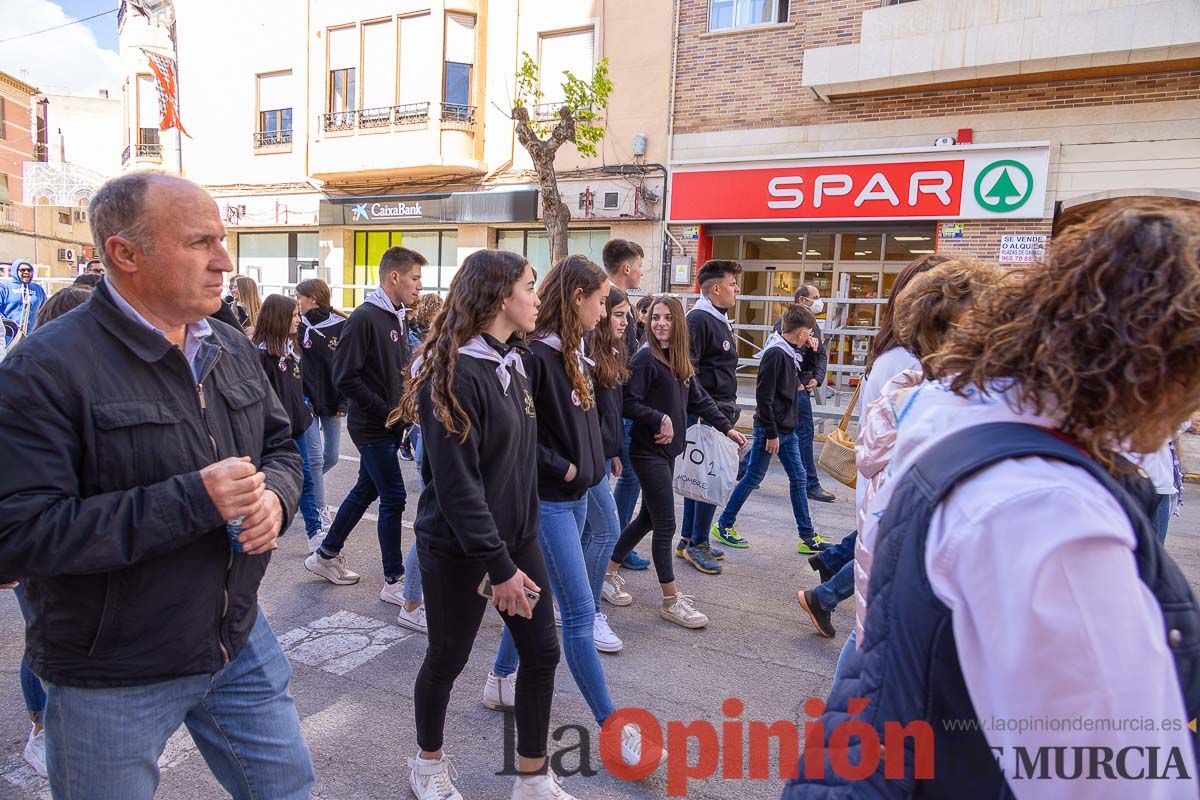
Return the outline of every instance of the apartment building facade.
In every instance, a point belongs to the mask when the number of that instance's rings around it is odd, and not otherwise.
[[[675,59],[669,202],[673,286],[683,289],[694,277],[688,266],[712,256],[740,258],[747,271],[737,314],[744,357],[751,354],[797,285],[807,282],[845,300],[825,326],[850,333],[835,338],[832,371],[844,381],[861,372],[873,326],[898,271],[912,258],[928,252],[968,253],[1005,263],[1035,261],[1054,230],[1116,196],[1167,195],[1200,201],[1200,6],[1192,0],[1103,0],[1056,3],[1033,0],[680,0]]]
[[[607,56],[614,89],[606,114],[606,134],[596,158],[581,158],[568,143],[556,161],[563,198],[572,210],[570,249],[599,258],[600,247],[612,235],[633,239],[645,246],[652,281],[660,280],[672,13],[669,4],[641,4],[628,0],[524,0],[363,0],[352,4],[321,0],[281,0],[250,4],[221,1],[178,0],[174,5],[181,117],[188,134],[173,155],[168,145],[150,166],[178,170],[214,193],[230,232],[229,245],[240,271],[275,289],[315,275],[341,286],[369,285],[383,250],[398,243],[419,250],[429,261],[424,284],[444,292],[462,259],[476,248],[500,247],[524,253],[543,274],[550,262],[532,165],[516,138],[510,114],[521,53],[528,52],[540,66],[546,116],[562,98],[563,70],[588,79],[597,63]],[[159,109],[140,106],[131,88],[127,98],[129,137],[134,140]],[[123,53],[141,48],[126,33],[147,41],[146,21],[126,14],[121,35]],[[145,57],[130,52],[130,88],[148,72]],[[362,299],[362,289],[348,289],[337,299],[348,306]],[[642,37],[648,24],[661,32],[651,41]],[[169,31],[158,26],[159,41],[169,41]],[[126,168],[143,166],[133,154]]]

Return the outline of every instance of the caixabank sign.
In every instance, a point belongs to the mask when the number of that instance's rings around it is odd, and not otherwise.
[[[688,162],[676,164],[671,179],[670,222],[675,223],[753,222],[798,220],[823,221],[874,219],[944,220],[955,219],[1042,218],[1045,214],[1049,150],[1048,142],[999,146],[971,145],[923,150],[897,150],[828,154],[792,161],[781,160],[733,166]]]

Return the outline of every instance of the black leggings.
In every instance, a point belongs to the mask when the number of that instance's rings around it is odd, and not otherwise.
[[[612,562],[621,563],[652,528],[652,556],[659,583],[674,582],[671,547],[676,528],[675,517],[675,498],[673,488],[673,476],[674,460],[659,453],[630,452],[630,462],[641,486],[642,494],[642,503],[638,514],[622,532],[612,555]]]
[[[425,752],[436,752],[442,749],[446,712],[454,682],[465,667],[488,602],[476,592],[487,570],[481,561],[435,555],[423,548],[419,558],[423,582],[428,634],[428,648],[415,683],[414,700],[418,746]],[[515,711],[518,755],[528,758],[546,757],[555,671],[560,653],[551,604],[549,579],[537,537],[533,535],[521,549],[511,554],[513,560],[542,590],[542,598],[534,608],[532,620],[500,613],[513,638],[520,658],[515,695]]]

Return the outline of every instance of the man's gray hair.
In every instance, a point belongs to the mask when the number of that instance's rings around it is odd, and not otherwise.
[[[148,253],[153,251],[153,240],[147,225],[145,199],[148,188],[154,180],[168,177],[165,173],[154,171],[139,171],[120,176],[107,181],[94,195],[89,206],[90,226],[94,242],[100,258],[107,268],[113,269],[104,243],[112,236],[119,236],[131,240]]]

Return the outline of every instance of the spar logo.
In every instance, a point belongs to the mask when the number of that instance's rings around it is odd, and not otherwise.
[[[998,213],[1005,213],[1021,208],[1032,196],[1034,185],[1033,175],[1029,168],[1019,161],[1008,159],[992,162],[981,170],[974,184],[974,192],[976,200],[983,209]]]

